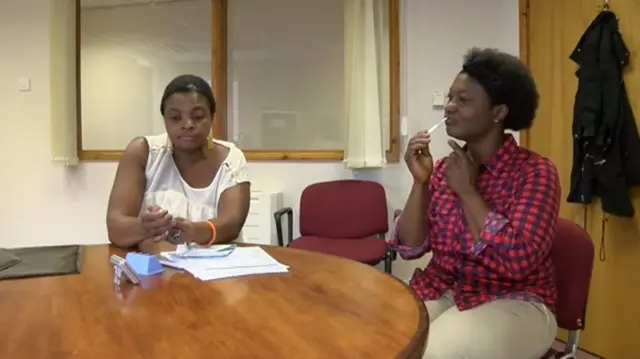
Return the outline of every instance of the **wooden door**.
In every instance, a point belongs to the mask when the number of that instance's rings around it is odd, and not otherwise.
[[[568,57],[582,34],[600,10],[604,0],[521,0],[521,56],[528,64],[537,82],[541,98],[540,108],[533,128],[524,135],[523,143],[533,150],[553,160],[560,171],[564,197],[568,193],[572,156],[571,129],[573,105],[577,84],[574,74],[576,67]],[[598,203],[588,207],[587,228],[593,239],[596,249],[596,259],[593,275],[586,319],[586,330],[581,336],[580,347],[609,359],[640,359],[640,343],[637,339],[640,331],[640,191],[635,189],[632,193],[637,214],[634,220],[610,217],[606,223],[604,242],[606,260],[602,261],[598,258],[601,245],[602,223],[603,214]],[[632,54],[631,65],[625,76],[628,93],[638,123],[640,118],[640,60],[637,56],[640,46],[640,25],[633,25],[640,12],[640,0],[609,0],[610,9],[618,15],[623,37]],[[561,216],[583,224],[583,210],[581,206],[564,203],[561,209]]]

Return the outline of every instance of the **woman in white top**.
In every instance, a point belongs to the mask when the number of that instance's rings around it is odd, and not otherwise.
[[[171,81],[163,94],[160,111],[164,118],[166,134],[136,138],[131,141],[120,160],[109,200],[107,215],[107,228],[110,241],[119,247],[133,247],[146,240],[161,241],[178,239],[199,244],[228,243],[238,238],[247,216],[250,202],[250,184],[248,178],[246,160],[241,150],[231,143],[212,139],[210,135],[215,111],[215,102],[210,85],[202,78],[191,75],[182,75]]]

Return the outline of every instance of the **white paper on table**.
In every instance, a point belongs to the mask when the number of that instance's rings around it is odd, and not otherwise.
[[[188,259],[184,264],[185,268],[191,272],[201,269],[220,269],[231,268],[254,267],[281,264],[259,247],[243,247],[238,248],[229,255],[221,258],[199,259]]]
[[[170,261],[169,266],[184,269],[192,273],[204,270],[239,268],[248,268],[274,265],[279,266],[283,266],[260,247],[238,247],[230,254],[224,257],[208,258],[185,258],[173,255],[173,252],[162,252],[161,256]]]
[[[183,258],[206,258],[223,257],[227,256],[235,250],[235,245],[224,245],[202,246],[195,245],[189,246],[185,244],[179,244],[174,252],[165,252]]]
[[[191,273],[197,278],[204,281],[238,277],[243,276],[263,274],[286,273],[288,272],[288,267],[281,265],[269,265],[267,266],[251,267],[233,268],[206,270],[198,270]]]

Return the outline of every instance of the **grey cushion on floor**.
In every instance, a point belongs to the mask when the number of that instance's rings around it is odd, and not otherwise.
[[[5,249],[0,249],[0,271],[1,271],[10,267],[20,262],[19,258],[9,251]]]
[[[22,278],[57,275],[74,274],[80,273],[82,257],[82,246],[73,245],[71,246],[59,246],[7,249],[6,251],[18,258],[19,262],[0,271],[0,279]]]

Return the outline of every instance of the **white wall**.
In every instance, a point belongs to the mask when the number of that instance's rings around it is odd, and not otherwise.
[[[51,0],[1,0],[0,5],[0,102],[3,112],[0,118],[0,158],[2,198],[0,202],[0,247],[11,247],[69,243],[106,243],[105,209],[116,165],[112,163],[85,163],[76,169],[58,168],[51,163],[50,154],[49,30]],[[404,60],[406,67],[406,109],[411,133],[429,126],[441,118],[441,112],[432,110],[430,103],[432,90],[446,90],[460,67],[461,56],[471,46],[497,47],[515,54],[518,50],[518,2],[511,0],[405,0],[403,11],[407,48]],[[403,165],[392,165],[384,169],[354,174],[339,163],[314,164],[306,163],[250,163],[250,174],[256,187],[284,192],[286,205],[297,207],[300,193],[310,183],[327,180],[357,177],[380,181],[385,186],[391,208],[402,207],[411,183],[410,176]],[[400,278],[407,279],[416,265],[424,265],[426,259],[409,262],[398,261],[393,270]],[[445,137],[435,137],[432,150],[438,158],[448,153]],[[23,76],[31,77],[33,87],[31,92],[17,92],[17,79]]]

